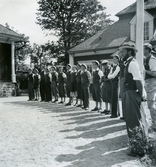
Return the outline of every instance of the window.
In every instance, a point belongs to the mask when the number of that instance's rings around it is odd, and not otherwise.
[[[145,22],[144,25],[144,40],[149,40],[149,22]],[[135,39],[136,41],[136,26],[135,24],[134,33]]]
[[[144,40],[149,40],[149,22],[145,22],[144,25]]]

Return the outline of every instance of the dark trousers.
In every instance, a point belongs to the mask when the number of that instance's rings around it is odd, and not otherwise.
[[[101,88],[101,84],[99,83],[93,83],[92,86],[92,96],[94,101],[98,102],[102,102],[102,97]]]
[[[34,92],[33,83],[28,83],[28,92],[29,100],[33,100],[34,98]]]
[[[82,91],[80,92],[83,94],[81,94],[84,107],[84,108],[88,108],[89,106],[89,84],[87,83],[82,83],[81,87]]]
[[[72,86],[71,82],[67,82],[66,85],[67,98],[68,97],[70,97],[71,87]]]
[[[116,116],[114,117],[118,116],[117,112],[118,102],[118,80],[112,80],[111,83],[111,87],[112,91],[111,89],[112,95],[111,103],[112,105],[112,116]]]
[[[59,93],[59,96],[62,97],[66,97],[66,92],[65,83],[59,83],[58,89]]]
[[[45,99],[45,82],[40,82],[40,91],[41,101],[44,101]]]
[[[51,93],[51,82],[45,82],[45,100],[49,102],[50,101],[52,100]]]
[[[82,90],[81,86],[82,88],[81,82],[78,82],[77,85],[77,97],[78,99],[82,99]]]
[[[123,88],[124,82],[124,78],[121,78],[120,81],[120,92],[122,105],[122,113],[124,118],[125,116],[125,112],[124,109],[125,111],[123,102],[124,101],[123,96]]]
[[[57,99],[58,99],[58,89],[56,81],[52,81],[51,86],[52,96],[56,97],[54,98]]]

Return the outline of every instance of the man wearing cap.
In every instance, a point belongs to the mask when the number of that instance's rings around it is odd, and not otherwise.
[[[111,118],[115,118],[118,117],[118,111],[117,113],[118,109],[118,90],[119,74],[120,70],[119,63],[119,57],[116,53],[116,55],[114,55],[113,60],[113,66],[108,76],[108,79],[112,80],[111,81]]]
[[[71,73],[72,73],[71,69],[71,65],[69,63],[66,67],[67,71],[66,76],[67,76],[66,81],[66,85],[67,97],[69,98],[69,102],[65,104],[67,106],[72,104],[73,100],[72,96],[71,95],[71,85],[72,87],[71,80]]]
[[[145,70],[145,87],[147,94],[147,98],[148,108],[150,109],[152,120],[152,128],[155,132],[156,130],[156,110],[154,104],[155,106],[156,96],[156,59],[152,54],[152,45],[148,43],[145,43],[144,46],[144,55],[145,59],[144,63],[146,64],[144,64]]]
[[[51,78],[52,76],[51,81],[51,85],[52,99],[54,96],[55,100],[53,101],[51,102],[54,103],[58,101],[58,89],[57,85],[58,81],[58,72],[56,71],[56,67],[54,66],[52,66],[51,71]]]
[[[99,68],[99,62],[95,60],[95,61],[92,62],[93,67],[93,71],[92,82],[93,83],[92,88],[92,94],[93,100],[94,100],[96,104],[95,108],[90,111],[97,111],[102,112],[102,101],[101,86],[101,81],[103,74],[103,73]],[[101,107],[98,107],[98,103],[100,106]]]
[[[105,107],[104,111],[103,111],[100,113],[109,114],[111,109],[111,107],[110,109],[111,99],[112,99],[111,96],[111,86],[110,79],[108,79],[108,76],[110,72],[111,68],[111,66],[110,66],[108,61],[107,60],[103,60],[101,66],[102,64],[102,69],[104,76],[103,74],[102,81],[102,98],[104,103],[105,101]]]
[[[81,67],[82,71],[81,78],[81,87],[82,91],[80,92],[82,92],[81,97],[82,95],[83,106],[82,108],[86,110],[90,109],[89,108],[89,88],[91,79],[91,75],[89,71],[88,72],[86,64],[82,64]]]
[[[123,95],[123,100],[125,115],[126,124],[129,142],[130,152],[127,154],[130,156],[142,156],[145,154],[146,150],[146,138],[144,134],[144,130],[142,128],[141,120],[140,107],[142,99],[143,98],[145,98],[146,94],[144,89],[143,87],[141,74],[138,63],[134,57],[137,50],[132,46],[124,45],[119,48],[121,53],[121,58],[124,62],[125,67],[124,72],[124,76]]]
[[[82,75],[81,65],[79,62],[77,65],[77,70],[78,70],[76,79],[77,81],[77,104],[80,99],[80,104],[77,105],[77,107],[82,107],[82,95],[81,97],[82,92],[80,91],[82,91],[81,86],[82,88],[81,83],[81,73]]]

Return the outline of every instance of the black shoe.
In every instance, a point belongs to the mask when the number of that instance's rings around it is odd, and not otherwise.
[[[66,103],[65,106],[70,106],[72,104],[70,103]]]
[[[110,116],[110,118],[117,118],[119,116]]]
[[[82,105],[80,104],[75,107],[82,107]]]
[[[125,120],[125,117],[120,117],[121,120]]]
[[[98,111],[98,108],[96,106],[95,108],[90,111]]]
[[[105,115],[109,115],[111,112],[109,110],[105,110]]]
[[[59,102],[57,103],[59,104],[63,104],[65,102],[61,101]]]

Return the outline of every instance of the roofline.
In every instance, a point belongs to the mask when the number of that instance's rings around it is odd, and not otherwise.
[[[77,51],[68,51],[69,54],[81,53],[90,52],[94,51],[92,52],[104,50],[111,49],[119,48],[121,46],[115,46],[113,47],[108,47],[95,49],[79,50]]]
[[[120,14],[119,13],[129,7],[135,4],[137,2],[135,2],[133,3],[120,11],[116,14],[114,15],[118,17],[119,17],[119,16],[131,13],[137,13],[135,12],[131,12]]]

